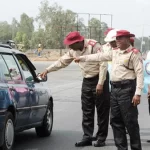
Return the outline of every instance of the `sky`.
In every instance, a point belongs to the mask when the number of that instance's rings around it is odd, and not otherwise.
[[[77,13],[81,13],[102,14],[111,14],[113,15],[112,26],[115,28],[128,30],[133,33],[138,37],[143,35],[144,36],[150,36],[150,0],[48,0],[51,4],[55,2],[56,2],[60,5],[65,9],[69,9]],[[25,13],[31,17],[35,17],[38,15],[39,11],[40,3],[42,0],[1,0],[0,19],[0,21],[7,21],[11,23],[13,17],[14,17],[19,20],[21,13]],[[101,15],[101,20],[105,22],[110,26],[111,26],[110,15]],[[79,15],[79,17],[81,17],[85,19],[85,20],[89,19],[87,15]],[[91,15],[91,17],[98,17],[98,15]]]

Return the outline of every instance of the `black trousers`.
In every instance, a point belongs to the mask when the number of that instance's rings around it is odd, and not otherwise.
[[[138,111],[137,107],[133,106],[132,101],[132,99],[135,93],[135,89],[136,85],[135,80],[127,80],[120,82],[115,82],[117,83],[112,82],[112,88],[110,100],[111,112],[111,123],[114,135],[114,138],[116,146],[118,149],[119,150],[128,150],[128,147],[126,133],[125,127],[126,128],[129,134],[130,138],[130,142],[131,150],[142,150],[141,145],[140,135],[139,132],[138,115]]]
[[[97,113],[98,130],[97,135],[98,139],[102,141],[105,141],[108,133],[109,114],[110,107],[109,80],[109,74],[107,71],[107,76],[104,85],[103,94],[102,94],[98,96],[96,93],[96,87],[98,83],[99,76],[98,76],[91,78],[84,78],[83,80],[82,89],[82,93],[81,97],[82,105],[83,117],[82,124],[84,135],[83,134],[83,139],[86,139],[91,140],[94,130],[94,121],[95,111],[95,107],[96,105]]]

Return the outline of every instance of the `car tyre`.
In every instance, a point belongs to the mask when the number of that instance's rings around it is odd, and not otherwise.
[[[2,146],[1,145],[0,150],[12,150],[13,145],[14,141],[15,134],[14,131],[14,118],[11,112],[7,112],[5,121],[4,136],[4,142]]]
[[[50,135],[52,131],[53,123],[53,107],[52,102],[49,102],[48,104],[46,113],[43,120],[42,126],[38,127],[35,128],[37,136],[41,137],[45,137],[50,136]]]

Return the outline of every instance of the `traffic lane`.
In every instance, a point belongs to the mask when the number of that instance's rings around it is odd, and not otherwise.
[[[81,148],[77,148],[73,145],[79,140],[81,140],[83,134],[82,129],[81,123],[82,121],[82,117],[81,104],[78,102],[61,102],[58,101],[54,102],[54,124],[52,133],[50,137],[44,138],[39,138],[37,137],[34,129],[17,134],[15,142],[15,145],[14,150],[50,150],[48,149],[57,150],[74,150],[78,149],[89,150],[100,149],[98,148],[94,148],[93,146]],[[109,136],[107,140],[107,146],[104,150],[109,150],[109,149],[113,150],[113,148],[116,149],[114,145],[113,139],[112,136],[112,131],[110,127]],[[95,130],[96,132],[97,128],[96,126]]]

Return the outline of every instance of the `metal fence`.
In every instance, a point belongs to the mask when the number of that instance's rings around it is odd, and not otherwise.
[[[64,49],[63,41],[66,36],[69,32],[75,31],[79,31],[81,34],[82,35],[86,38],[91,39],[93,39],[101,43],[104,43],[104,32],[107,28],[106,29],[99,27],[83,26],[85,27],[79,26],[74,26],[70,27],[66,26],[65,27],[61,26],[59,30],[60,31],[59,34],[59,43],[55,44],[60,46],[58,47],[62,49],[63,47]]]

